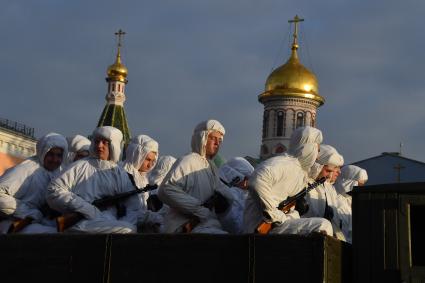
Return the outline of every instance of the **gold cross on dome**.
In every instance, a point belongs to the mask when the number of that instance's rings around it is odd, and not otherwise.
[[[122,37],[127,33],[125,32],[120,29],[119,30],[119,31],[114,34],[118,36],[118,47],[122,46],[121,45],[122,39]]]
[[[298,33],[298,24],[303,21],[305,20],[303,19],[302,19],[296,15],[293,20],[289,20],[288,22],[290,23],[294,23],[294,30],[293,39],[294,37],[293,44],[293,48],[297,49],[298,47],[297,41]]]

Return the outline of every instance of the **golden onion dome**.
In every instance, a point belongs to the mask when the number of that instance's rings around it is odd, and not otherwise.
[[[283,96],[294,97],[311,99],[317,102],[321,105],[325,102],[324,98],[319,95],[318,88],[318,82],[315,75],[300,63],[297,52],[299,46],[297,42],[298,23],[305,20],[295,16],[296,17],[288,22],[296,24],[293,36],[292,52],[288,61],[284,64],[273,71],[267,79],[265,86],[265,92],[259,95],[258,99],[261,103],[265,98]]]
[[[273,71],[267,79],[265,86],[265,92],[259,96],[259,100],[272,96],[284,96],[305,98],[312,99],[319,102],[321,106],[324,102],[324,98],[319,95],[318,88],[318,82],[315,75],[300,63],[296,50],[298,46],[293,46],[291,56],[287,62]]]
[[[127,79],[126,78],[128,73],[128,69],[121,62],[120,50],[118,49],[117,55],[114,64],[110,65],[107,70],[108,81],[109,80],[120,81],[126,83],[127,83]]]

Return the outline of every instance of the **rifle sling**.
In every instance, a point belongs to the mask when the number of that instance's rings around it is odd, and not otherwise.
[[[139,189],[136,185],[134,178],[134,176],[132,174],[128,173],[127,173],[130,180],[132,184],[135,188]]]

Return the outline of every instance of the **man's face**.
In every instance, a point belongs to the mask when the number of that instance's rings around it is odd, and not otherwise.
[[[212,159],[218,152],[223,139],[223,134],[217,131],[213,131],[215,132],[211,132],[208,136],[207,141],[205,148],[206,152],[206,156],[208,159]]]
[[[146,157],[138,171],[141,172],[148,172],[153,166],[155,162],[157,154],[156,152],[149,152]]]
[[[106,139],[101,137],[97,137],[94,142],[95,144],[95,151],[96,157],[102,160],[109,160],[109,148],[110,142]]]
[[[327,165],[324,165],[320,173],[316,179],[318,180],[322,178],[323,177],[327,178],[325,179],[330,179],[332,174],[334,171],[334,167],[331,167]]]
[[[331,175],[330,182],[333,183],[335,182],[339,175],[340,175],[341,171],[339,166],[337,166],[336,168],[335,166],[333,173]]]
[[[43,166],[46,170],[51,171],[55,171],[61,165],[63,158],[63,149],[61,148],[55,147],[53,148],[47,152],[44,158]]]

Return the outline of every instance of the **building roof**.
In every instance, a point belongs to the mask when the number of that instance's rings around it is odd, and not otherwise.
[[[396,152],[384,152],[380,155],[376,156],[365,159],[356,162],[350,163],[354,165],[375,159],[382,158],[388,156],[399,158],[404,160],[418,163],[422,165],[425,165],[425,162],[423,162],[409,158],[402,156],[400,153]]]
[[[369,177],[366,185],[373,185],[395,183],[425,182],[425,163],[420,161],[405,157],[396,152],[385,152],[380,155],[376,156],[352,163],[366,170]]]
[[[16,134],[35,140],[34,133],[34,128],[29,127],[24,124],[13,121],[8,119],[0,118],[0,128],[1,128],[14,134]]]

